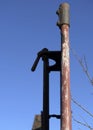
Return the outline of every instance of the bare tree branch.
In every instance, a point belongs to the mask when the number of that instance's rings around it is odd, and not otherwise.
[[[83,105],[81,105],[72,98],[71,99],[73,102],[74,103],[79,107],[90,116],[93,118],[93,114],[92,114],[87,110],[83,107],[81,106]]]
[[[93,129],[88,123],[84,123],[75,119],[76,118],[72,117],[74,119],[72,120],[79,124],[88,128],[91,130],[93,130]]]
[[[70,48],[72,53],[75,57],[81,66],[83,70],[88,78],[91,84],[93,85],[93,80],[90,75],[88,71],[88,68],[85,56],[83,57],[85,58],[81,59],[79,57],[76,53],[72,48],[71,46]]]
[[[84,122],[88,127],[89,125],[86,120],[82,117],[81,117]]]
[[[84,59],[85,67],[88,71],[87,60],[86,62],[86,57],[84,55]]]

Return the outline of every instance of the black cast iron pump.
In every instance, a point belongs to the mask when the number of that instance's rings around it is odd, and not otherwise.
[[[37,55],[37,57],[33,65],[31,70],[34,71],[35,71],[36,68],[40,58],[42,58],[43,62],[43,111],[41,113],[41,128],[39,129],[45,130],[49,130],[49,120],[51,117],[55,117],[59,119],[60,117],[60,115],[55,115],[57,114],[50,115],[49,112],[49,73],[52,71],[60,71],[61,64],[60,66],[61,52],[59,51],[48,51],[48,49],[46,48],[42,49]],[[55,64],[53,65],[49,65],[49,59],[51,59],[55,61]],[[33,127],[37,127],[36,125]]]

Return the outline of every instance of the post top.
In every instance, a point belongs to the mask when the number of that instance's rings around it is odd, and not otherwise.
[[[59,8],[56,13],[57,13],[57,14],[59,17],[59,22],[58,20],[57,24],[59,27],[59,28],[64,24],[68,25],[69,27],[70,25],[70,15],[69,17],[70,9],[70,5],[69,4],[65,2],[65,3],[60,4]]]
[[[70,5],[66,2],[61,4],[60,3],[60,7],[64,7],[62,8],[66,7],[69,8]]]

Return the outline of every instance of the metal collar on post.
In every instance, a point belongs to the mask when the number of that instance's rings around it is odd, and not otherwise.
[[[63,24],[68,24],[66,25],[70,26],[70,21],[69,8],[70,8],[68,3],[62,3],[64,4],[60,4],[59,8],[56,13],[59,17],[59,19],[57,23],[57,24],[60,28]]]

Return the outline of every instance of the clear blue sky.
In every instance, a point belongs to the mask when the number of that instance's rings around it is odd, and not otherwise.
[[[59,29],[56,25],[58,18],[56,14],[56,10],[58,9],[60,4],[66,1],[58,0],[45,1],[43,0],[0,0],[0,130],[31,130],[34,119],[34,114],[39,114],[42,109],[42,81],[43,77],[42,73],[42,63],[41,59],[35,72],[33,74],[30,70],[36,56],[37,52],[46,47],[50,50],[60,50],[60,33]],[[73,1],[68,0],[65,2],[69,2],[70,6],[71,19],[70,36],[70,41],[72,48],[74,48],[78,55],[81,57],[85,55],[88,63],[89,71],[91,76],[93,76],[93,61],[92,63],[93,55],[93,0],[71,0]],[[92,100],[93,96],[93,86],[89,82],[81,67],[77,61],[71,53],[71,93],[75,100],[76,100],[86,108],[93,114]],[[50,95],[51,93],[50,100],[50,113],[59,113],[59,73],[50,73]],[[82,117],[92,125],[93,121],[87,117],[87,114],[83,116],[83,111],[73,104],[72,105],[72,109],[74,116],[77,119],[82,121]],[[56,123],[51,126],[51,130],[55,130],[59,129],[58,122],[53,121]],[[73,129],[77,129],[81,128],[82,130],[86,128],[80,126],[73,121]]]

